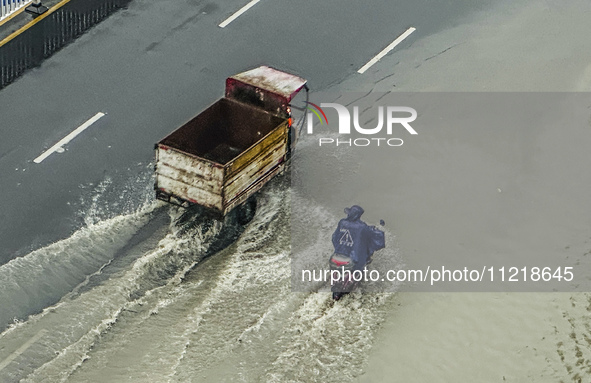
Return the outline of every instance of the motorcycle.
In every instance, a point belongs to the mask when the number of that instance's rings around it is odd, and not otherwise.
[[[343,254],[333,253],[329,260],[331,276],[338,275],[341,277],[335,282],[331,277],[331,291],[333,300],[338,301],[344,296],[354,291],[362,280],[353,276],[356,264],[349,256]],[[368,257],[366,262],[364,268],[372,262],[374,251]],[[380,220],[380,225],[384,226],[385,224],[383,220]],[[380,230],[372,226],[373,230]]]

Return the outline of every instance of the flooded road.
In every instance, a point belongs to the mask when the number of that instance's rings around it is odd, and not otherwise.
[[[393,295],[357,294],[335,305],[325,287],[319,287],[323,292],[309,294],[292,292],[290,282],[290,207],[289,176],[276,179],[259,197],[257,214],[234,244],[206,259],[201,258],[216,240],[227,235],[232,223],[205,221],[199,216],[181,221],[182,211],[155,203],[132,215],[119,217],[84,230],[110,239],[108,246],[88,236],[77,235],[53,246],[92,245],[96,258],[101,252],[114,254],[100,269],[74,288],[56,304],[22,322],[14,324],[1,335],[0,359],[10,358],[14,361],[0,370],[2,381],[44,382],[49,381],[77,382],[120,381],[148,382],[227,381],[340,381],[358,376],[374,339],[374,329],[384,320],[386,304],[393,299]],[[94,260],[89,256],[70,261],[80,265]],[[309,214],[317,214],[321,207],[310,205]],[[57,273],[63,278],[70,273],[63,266]],[[142,230],[150,231],[150,236],[138,239]],[[21,348],[23,339],[32,341]]]
[[[106,36],[100,54],[65,49],[64,55],[1,91],[3,117],[13,126],[58,126],[58,131],[43,136],[15,129],[6,129],[18,152],[2,142],[3,195],[24,195],[17,183],[24,182],[30,198],[56,191],[73,190],[72,195],[41,200],[25,211],[6,204],[2,214],[20,218],[17,225],[3,217],[3,236],[10,245],[7,258],[19,250],[21,258],[7,259],[0,269],[0,321],[0,380],[4,382],[55,382],[348,381],[446,382],[450,381],[523,382],[587,381],[589,377],[589,293],[356,293],[334,304],[325,285],[319,283],[316,292],[292,292],[291,224],[307,225],[315,233],[302,256],[313,265],[323,265],[332,247],[324,239],[341,217],[343,204],[362,203],[369,223],[383,217],[387,223],[387,247],[375,267],[397,267],[438,251],[448,254],[501,245],[513,252],[530,251],[547,242],[543,256],[566,255],[584,264],[590,247],[589,223],[583,213],[588,207],[580,198],[590,184],[585,172],[560,171],[577,160],[577,153],[564,148],[550,156],[557,165],[543,174],[552,175],[549,186],[538,184],[544,205],[534,212],[544,218],[530,226],[504,222],[532,235],[511,239],[485,230],[499,223],[493,218],[481,226],[464,226],[466,206],[472,204],[494,218],[499,200],[458,198],[456,192],[468,176],[481,177],[480,170],[491,171],[516,189],[522,180],[485,145],[491,132],[473,131],[474,142],[450,139],[448,149],[462,148],[474,156],[462,163],[473,172],[456,172],[451,180],[441,173],[435,145],[424,144],[434,165],[424,173],[403,173],[404,160],[373,170],[366,163],[348,163],[348,170],[368,182],[350,185],[337,199],[331,190],[318,190],[306,171],[348,159],[339,156],[328,159],[308,145],[295,176],[309,189],[305,194],[293,188],[289,174],[275,180],[259,194],[257,214],[247,226],[215,222],[152,201],[151,144],[214,99],[220,86],[210,75],[216,63],[224,62],[223,72],[235,73],[264,58],[269,65],[287,62],[333,93],[383,91],[589,91],[589,6],[575,0],[570,7],[551,2],[526,2],[485,10],[453,26],[441,27],[419,38],[382,60],[362,77],[351,74],[350,61],[362,65],[371,55],[344,55],[335,69],[326,63],[337,57],[314,46],[308,56],[290,51],[287,43],[270,55],[264,44],[246,53],[239,65],[223,52],[211,56],[209,43],[190,45],[196,34],[188,22],[171,32],[166,22],[118,36],[129,54],[99,62],[115,29],[98,29],[81,42],[86,47]],[[110,123],[99,133],[50,163],[57,182],[27,163],[82,117],[65,110],[80,110],[91,117],[99,104],[106,105]],[[32,91],[43,78],[42,94],[71,79],[73,86],[46,100],[45,110],[60,110],[45,118],[26,116],[10,105],[15,95]],[[158,7],[141,2],[108,27],[148,15],[158,21]],[[203,8],[197,28],[216,26],[218,7]],[[219,35],[211,45],[224,46],[236,56],[244,39],[228,43]],[[78,62],[97,62],[103,69],[82,77]],[[461,243],[452,234],[463,228],[480,239]],[[66,226],[39,240],[51,218]],[[517,217],[532,211],[526,203],[514,203],[509,210]],[[94,79],[108,78],[84,98],[77,96]],[[15,237],[23,227],[35,227],[18,239],[36,244],[30,252]],[[130,154],[103,155],[111,145],[116,149],[133,146]],[[494,197],[507,188],[479,181],[478,188],[491,188]],[[161,108],[163,95],[175,95],[176,105]],[[421,153],[410,153],[406,164],[421,164]],[[129,80],[152,72],[154,83]],[[124,178],[133,179],[129,192],[119,193]],[[153,28],[162,36],[157,39],[142,32]],[[529,187],[545,179],[534,172]],[[203,92],[187,99],[199,83]],[[404,197],[415,195],[418,203],[405,203]],[[111,87],[115,82],[125,85],[120,93]],[[485,152],[495,161],[480,162]],[[308,28],[302,36],[314,35],[316,30]],[[524,135],[537,127],[524,125]],[[233,244],[223,250],[217,247],[228,241]],[[340,167],[335,178],[346,179]],[[56,211],[40,209],[53,203]],[[561,204],[550,203],[555,194]]]

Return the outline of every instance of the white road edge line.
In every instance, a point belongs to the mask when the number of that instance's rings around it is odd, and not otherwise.
[[[42,329],[35,335],[18,349],[6,358],[0,365],[0,370],[4,369],[7,366],[15,359],[23,353],[34,343],[41,338],[44,334],[49,331],[45,329]]]
[[[105,115],[105,113],[99,112],[94,116],[76,129],[50,148],[35,159],[34,162],[38,164],[44,160],[50,155],[61,148],[93,124]]]
[[[252,0],[246,5],[220,24],[219,25],[220,28],[224,28],[229,24],[236,19],[245,12],[260,1],[261,0]]]
[[[368,69],[376,63],[405,39],[417,29],[413,27],[410,27],[401,35],[389,45],[385,48],[377,55],[362,67],[358,71],[358,73],[362,74]]]

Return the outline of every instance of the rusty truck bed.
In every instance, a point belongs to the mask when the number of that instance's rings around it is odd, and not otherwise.
[[[210,208],[223,216],[250,197],[274,176],[284,169],[286,158],[294,143],[290,133],[292,117],[290,104],[294,96],[303,88],[307,89],[305,79],[265,66],[261,66],[227,78],[225,96],[156,144],[156,181],[155,186],[157,198],[183,206],[195,204]]]
[[[268,179],[282,170],[286,152],[288,129],[287,120],[273,115],[265,111],[231,99],[222,98],[194,118],[166,137],[157,144],[156,185],[159,198],[182,205],[196,203],[216,210],[223,215],[261,187]]]

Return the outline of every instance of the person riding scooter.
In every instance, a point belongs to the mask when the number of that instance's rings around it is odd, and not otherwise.
[[[344,210],[347,217],[340,220],[336,229],[332,236],[332,241],[334,248],[334,253],[329,261],[331,270],[340,270],[342,279],[332,286],[333,297],[336,301],[343,295],[350,292],[356,287],[356,283],[350,279],[350,274],[358,270],[362,271],[370,261],[374,252],[385,247],[385,233],[373,226],[368,225],[360,219],[365,210],[356,204],[351,207]],[[345,270],[350,272],[346,275]],[[379,223],[383,224],[383,220]]]

